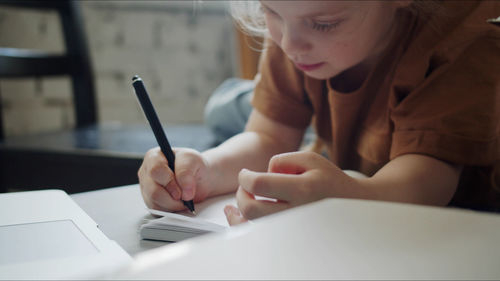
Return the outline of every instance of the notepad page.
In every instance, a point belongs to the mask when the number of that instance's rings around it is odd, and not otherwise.
[[[183,231],[188,232],[192,231],[197,232],[213,232],[220,231],[226,228],[226,226],[221,225],[208,221],[204,219],[193,217],[189,217],[184,215],[173,213],[164,212],[155,210],[150,210],[151,213],[157,215],[161,215],[162,217],[148,222],[145,227],[160,229],[166,229]]]
[[[143,239],[149,239],[171,241],[177,241],[192,237],[206,233],[223,231],[229,226],[225,217],[224,208],[227,204],[236,205],[234,194],[230,194],[224,196],[214,197],[196,205],[196,216],[187,211],[172,213],[149,209],[150,213],[161,218],[152,220],[142,225],[139,230],[140,234]]]
[[[195,204],[196,215],[191,214],[188,210],[176,213],[185,216],[189,217],[203,220],[224,226],[229,226],[224,213],[224,207],[227,205],[232,205],[236,206],[236,201],[234,193],[229,194],[210,198],[200,203]]]

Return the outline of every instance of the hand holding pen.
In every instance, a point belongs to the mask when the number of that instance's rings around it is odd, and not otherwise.
[[[148,95],[143,82],[141,78],[136,75],[133,79],[133,86],[139,101],[149,123],[150,124],[156,139],[160,147],[162,152],[165,156],[168,162],[168,166],[175,175],[175,155],[172,149],[164,131],[153,106]],[[183,201],[183,204],[194,214],[195,212],[193,200]]]

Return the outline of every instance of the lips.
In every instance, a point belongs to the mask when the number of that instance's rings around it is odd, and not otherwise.
[[[322,63],[310,64],[295,63],[296,66],[303,71],[310,71],[315,70],[319,68],[324,65],[324,62],[320,62]]]

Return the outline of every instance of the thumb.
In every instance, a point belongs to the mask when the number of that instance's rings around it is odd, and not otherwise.
[[[182,148],[184,149],[175,149],[176,155],[175,169],[176,171],[175,175],[177,182],[181,188],[182,194],[182,200],[193,200],[197,192],[197,188],[199,177],[199,172],[202,168],[204,163],[201,157],[200,153],[192,149]]]
[[[269,165],[268,172],[276,173],[289,174],[301,174],[318,166],[318,162],[323,157],[313,152],[290,152],[276,155],[271,158]]]

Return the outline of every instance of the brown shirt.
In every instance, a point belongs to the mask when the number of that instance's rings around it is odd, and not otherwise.
[[[359,88],[350,93],[341,93],[332,86],[332,80],[317,80],[309,77],[296,68],[277,45],[269,43],[262,57],[253,102],[256,109],[271,119],[296,128],[306,128],[314,116],[316,133],[328,147],[330,159],[342,169],[354,169],[371,176],[393,158],[406,154],[422,154],[464,166],[458,189],[451,203],[456,206],[487,209],[500,208],[500,27],[487,23],[487,19],[499,17],[500,13],[500,2],[458,2],[443,1],[445,8],[442,15],[432,21],[419,19],[406,11],[399,11],[397,17],[398,29],[396,38]]]

